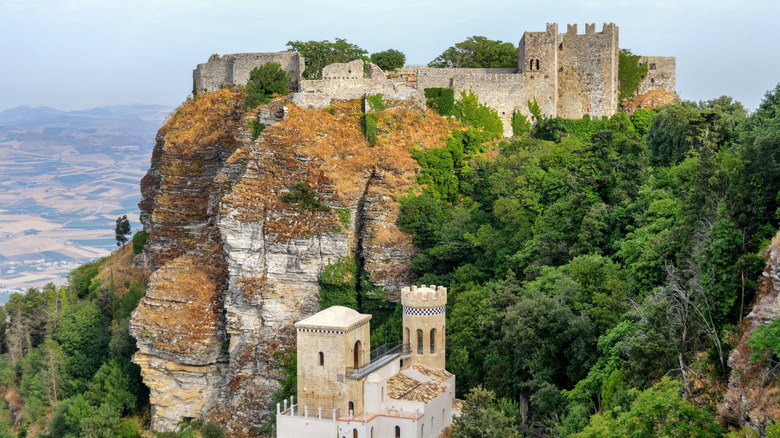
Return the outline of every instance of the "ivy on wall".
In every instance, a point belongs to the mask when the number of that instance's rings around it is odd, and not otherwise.
[[[635,55],[628,49],[621,49],[619,57],[619,70],[618,75],[620,87],[619,97],[621,101],[632,97],[638,90],[640,84],[648,72],[648,65],[639,66],[640,55]]]

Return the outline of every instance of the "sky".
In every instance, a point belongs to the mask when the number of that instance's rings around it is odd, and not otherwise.
[[[525,31],[544,31],[546,23],[559,23],[559,32],[575,22],[582,34],[586,23],[597,23],[597,32],[605,21],[619,25],[619,47],[631,49],[634,54],[677,57],[677,92],[685,100],[707,100],[728,94],[752,110],[758,107],[765,93],[780,83],[780,0],[556,0],[445,0],[297,0],[291,1],[181,0],[0,0],[0,111],[21,105],[48,106],[64,110],[83,109],[108,105],[141,103],[177,106],[192,90],[192,69],[214,53],[269,52],[285,50],[288,40],[332,40],[341,37],[372,53],[392,48],[407,54],[407,64],[427,64],[447,48],[476,34],[517,44]]]

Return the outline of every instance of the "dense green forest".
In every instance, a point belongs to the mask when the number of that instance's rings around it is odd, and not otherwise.
[[[749,116],[742,105],[725,96],[708,102],[680,102],[657,110],[639,109],[630,116],[621,112],[608,119],[546,119],[512,142],[502,142],[486,154],[483,141],[491,137],[485,124],[466,122],[472,129],[454,134],[447,148],[416,154],[423,170],[418,180],[424,189],[402,201],[401,224],[423,251],[412,260],[421,284],[449,285],[447,368],[458,376],[458,394],[476,408],[493,396],[494,415],[507,415],[523,431],[576,436],[690,436],[719,436],[727,431],[714,420],[715,407],[722,397],[715,388],[724,386],[729,370],[726,362],[740,335],[737,325],[751,307],[765,262],[763,254],[778,227],[780,187],[780,86],[767,93],[759,109]],[[454,436],[475,436],[466,432],[481,415],[466,415],[455,423]],[[776,361],[780,349],[762,343],[763,360]],[[490,436],[507,436],[501,430]]]

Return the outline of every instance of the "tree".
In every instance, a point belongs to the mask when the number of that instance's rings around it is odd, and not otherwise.
[[[244,108],[249,109],[257,107],[261,103],[269,103],[273,94],[282,95],[289,93],[290,75],[276,62],[272,62],[256,67],[250,72],[250,76],[245,88],[243,100]]]
[[[579,438],[602,437],[627,437],[648,438],[660,436],[669,437],[721,437],[725,431],[715,420],[713,413],[708,410],[700,408],[681,398],[680,391],[681,383],[665,377],[653,387],[639,393],[631,404],[630,409],[605,412],[592,417],[589,426],[574,436]]]
[[[375,64],[385,71],[397,69],[404,66],[406,59],[406,55],[396,49],[389,49],[381,52],[373,53],[370,58],[371,62]]]
[[[353,44],[349,43],[345,39],[336,38],[334,43],[328,40],[320,41],[288,41],[287,48],[292,51],[298,51],[305,59],[306,67],[303,73],[303,77],[307,79],[318,79],[321,77],[322,69],[329,64],[338,63],[343,63],[359,59],[366,60],[367,51]]]
[[[454,418],[452,432],[452,438],[508,438],[520,436],[515,426],[515,419],[508,417],[504,411],[493,404],[496,395],[491,391],[483,389],[480,384],[470,391],[463,403],[462,415]]]
[[[491,40],[483,36],[473,36],[462,42],[458,43],[454,46],[447,49],[438,57],[428,64],[431,67],[472,68],[517,68],[517,48],[512,43],[495,40]]]
[[[131,234],[131,229],[129,221],[126,215],[117,218],[116,222],[115,233],[116,240],[117,246],[121,246],[125,244],[128,240],[127,236]]]

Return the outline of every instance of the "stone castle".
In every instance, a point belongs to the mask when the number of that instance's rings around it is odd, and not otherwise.
[[[438,437],[452,422],[452,416],[460,414],[460,402],[454,398],[455,376],[445,370],[445,312],[448,291],[443,287],[412,287],[403,288],[401,295],[403,314],[403,342],[383,346],[371,351],[369,322],[372,317],[342,306],[330,307],[296,323],[297,341],[297,402],[294,397],[277,406],[277,438],[331,438],[335,436],[347,438],[409,438]]]
[[[302,76],[305,61],[297,52],[251,53],[224,55],[212,55],[207,63],[198,65],[193,73],[196,91],[214,91],[225,85],[246,84],[252,69],[265,63],[277,62],[291,75],[294,92],[291,101],[296,104],[316,108],[326,107],[335,99],[353,99],[379,93],[390,99],[424,102],[424,89],[434,87],[452,88],[458,97],[461,91],[474,90],[482,103],[496,110],[504,125],[505,135],[511,136],[511,116],[516,110],[530,117],[527,101],[537,99],[542,115],[553,117],[580,118],[586,114],[595,117],[612,116],[619,108],[619,28],[613,23],[604,23],[601,31],[597,33],[595,24],[585,24],[585,34],[578,33],[577,25],[567,25],[566,33],[559,33],[558,25],[548,23],[544,32],[525,32],[519,43],[517,68],[433,68],[425,66],[404,66],[400,72],[388,75],[372,63],[365,72],[362,60],[325,66],[320,80],[305,80]],[[675,57],[647,57],[638,62],[648,64],[648,73],[638,88],[640,93],[655,91],[675,92]]]

